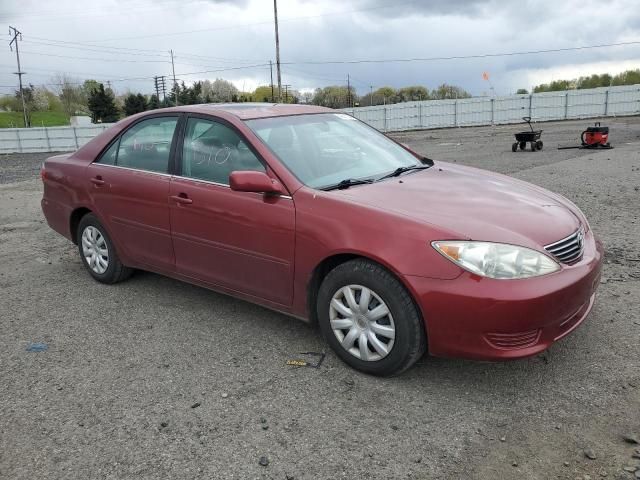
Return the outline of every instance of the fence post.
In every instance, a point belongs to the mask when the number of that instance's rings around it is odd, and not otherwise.
[[[387,106],[383,107],[383,113],[384,117],[383,122],[383,128],[384,132],[386,132],[388,131],[387,126]]]
[[[47,149],[50,153],[51,149],[50,138],[49,139],[48,128],[46,127],[44,127],[46,141],[47,143]]]
[[[80,148],[79,147],[79,145],[77,135],[76,127],[74,125],[73,130],[75,145],[76,149]]]
[[[495,124],[495,99],[493,98],[491,98],[491,125],[494,126]]]
[[[533,116],[532,114],[533,108],[532,104],[533,102],[533,94],[530,94],[529,97],[529,116],[532,120]]]
[[[419,120],[418,125],[419,127],[423,127],[423,105],[421,101],[418,105],[419,109]]]
[[[458,103],[458,99],[456,98],[454,102],[454,126],[458,128],[459,124],[458,118],[459,114],[458,109],[459,111]]]
[[[16,130],[16,135],[18,146],[18,152],[21,153],[23,152],[22,147],[22,145],[19,131],[21,130],[17,129]]]
[[[604,112],[604,116],[608,116],[609,104],[609,89],[607,89],[605,93],[605,101]]]
[[[564,118],[565,120],[568,119],[568,115],[569,99],[569,93],[568,90],[565,94],[565,101]]]

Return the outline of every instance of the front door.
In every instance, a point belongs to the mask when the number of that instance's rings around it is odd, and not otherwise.
[[[165,270],[174,270],[174,259],[170,228],[168,196],[170,191],[169,161],[171,157],[178,116],[162,116],[139,121],[124,132],[87,170],[90,194],[95,208],[122,254],[137,266],[149,266]]]
[[[285,306],[292,303],[295,209],[292,198],[234,191],[229,188],[229,173],[238,170],[251,170],[268,171],[254,152],[231,126],[205,118],[191,117],[187,120],[181,155],[181,175],[172,179],[170,189],[170,217],[177,272],[186,276]]]

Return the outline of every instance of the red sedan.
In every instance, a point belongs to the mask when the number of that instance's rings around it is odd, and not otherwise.
[[[318,323],[328,343],[347,364],[369,373],[388,376],[406,370],[428,350],[431,355],[497,360],[535,355],[576,328],[590,312],[599,281],[603,250],[581,211],[564,197],[503,175],[426,159],[352,117],[323,107],[261,104],[184,106],[148,112],[124,119],[72,154],[50,157],[43,166],[43,210],[50,227],[77,244],[83,264],[95,279],[108,285],[128,278],[135,268],[152,271],[242,298],[305,320]]]

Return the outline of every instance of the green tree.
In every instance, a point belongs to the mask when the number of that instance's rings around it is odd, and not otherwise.
[[[430,95],[428,89],[422,86],[407,86],[409,87],[404,87],[398,90],[397,93],[398,100],[401,102],[418,101],[430,99]]]
[[[110,89],[106,90],[101,82],[98,87],[88,98],[88,107],[91,113],[92,122],[97,123],[101,122],[108,123],[117,121],[119,117],[119,113],[115,103],[114,95]]]
[[[519,95],[528,95],[529,93],[527,89],[526,89],[521,88],[517,90],[516,94]]]
[[[148,109],[151,110],[161,108],[161,104],[156,94],[152,94],[150,97],[148,104]]]
[[[614,76],[612,80],[612,85],[616,86],[623,85],[633,85],[640,84],[640,69],[636,69],[634,70],[630,70],[626,71]]]
[[[260,86],[256,88],[252,95],[255,101],[260,102],[273,102],[276,100],[272,96],[272,90],[270,84],[265,86]],[[277,86],[274,90],[274,96],[276,95]]]
[[[470,98],[472,95],[462,88],[444,83],[435,89],[431,93],[431,97],[434,99],[449,99]]]
[[[353,86],[350,90],[345,86],[330,86],[320,89],[321,88],[316,89],[312,101],[313,104],[333,108],[345,108],[349,106],[349,102],[355,103],[359,100]]]
[[[124,111],[126,116],[129,116],[138,113],[146,111],[148,108],[148,104],[145,96],[140,93],[136,94],[131,93],[125,97],[124,102]]]

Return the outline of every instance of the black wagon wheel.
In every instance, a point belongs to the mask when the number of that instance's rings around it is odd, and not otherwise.
[[[530,141],[531,150],[532,152],[536,152],[537,150],[537,143],[536,141],[532,141],[531,143]]]
[[[522,141],[519,142],[519,147],[521,150],[525,150],[526,148],[526,142]]]
[[[518,148],[518,142],[516,142],[512,144],[512,152],[516,152]]]
[[[536,147],[538,150],[542,150],[543,148],[543,141],[539,140],[536,143]]]

